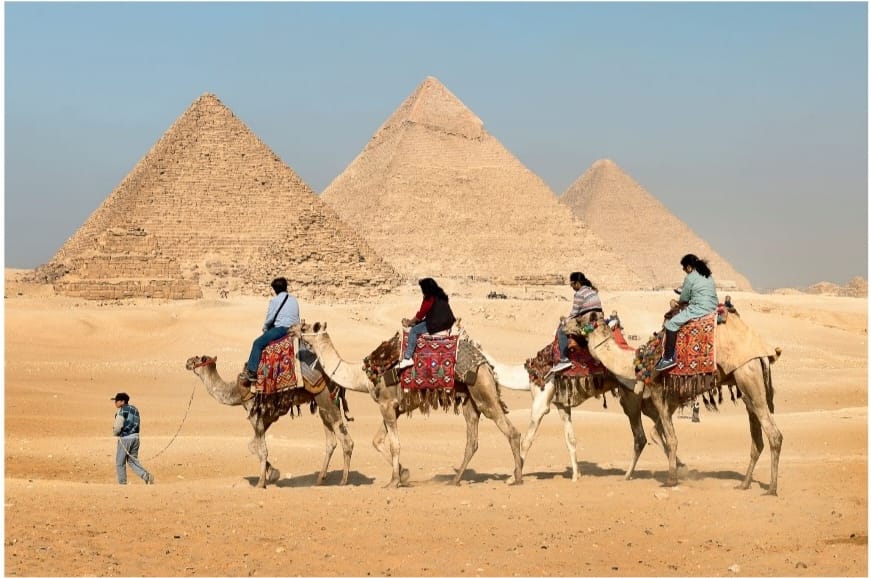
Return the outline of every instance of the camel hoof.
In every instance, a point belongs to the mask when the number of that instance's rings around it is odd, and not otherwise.
[[[391,481],[387,483],[384,487],[386,489],[395,489],[399,487],[399,482],[395,480],[391,480]]]
[[[267,475],[267,483],[275,483],[279,480],[281,475],[280,472],[277,468],[272,468]]]
[[[665,487],[676,487],[678,484],[677,480],[668,480],[662,484]]]
[[[770,489],[763,494],[763,495],[776,497],[778,495],[776,489]]]
[[[319,486],[325,485],[326,481],[326,477],[324,476],[319,476],[316,480],[316,485]]]
[[[343,476],[339,484],[340,486],[344,486],[348,484],[348,476],[346,475],[344,476]]]
[[[523,480],[521,479],[517,479],[513,480],[509,480],[508,483],[509,486],[518,486],[523,485]]]
[[[407,468],[403,468],[400,473],[400,477],[399,479],[401,484],[407,484],[410,478],[410,472]]]

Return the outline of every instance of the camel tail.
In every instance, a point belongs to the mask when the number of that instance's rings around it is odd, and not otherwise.
[[[769,412],[774,413],[774,390],[771,372],[771,363],[765,358],[760,359],[762,365],[763,377],[765,385],[767,406],[768,405]]]

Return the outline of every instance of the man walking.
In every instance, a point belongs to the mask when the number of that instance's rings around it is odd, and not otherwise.
[[[124,486],[127,482],[127,473],[126,466],[128,462],[133,471],[148,484],[154,484],[154,476],[147,472],[138,461],[138,454],[140,443],[139,433],[140,429],[140,417],[139,412],[135,406],[129,404],[130,396],[126,393],[120,392],[110,399],[114,401],[117,409],[113,427],[113,434],[119,438],[116,453],[116,467],[118,482]]]

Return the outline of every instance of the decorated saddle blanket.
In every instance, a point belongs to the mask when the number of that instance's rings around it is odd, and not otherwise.
[[[424,334],[418,337],[412,359],[413,365],[400,371],[399,378],[402,389],[454,388],[454,374],[457,360],[459,335],[443,336]],[[403,331],[400,351],[405,351],[408,341],[408,331]]]
[[[257,370],[257,379],[254,388],[257,393],[270,394],[302,385],[298,384],[294,366],[295,351],[293,345],[293,335],[288,335],[268,344],[263,350]]]
[[[694,392],[700,393],[715,385],[713,380],[717,375],[715,338],[717,321],[717,312],[699,318],[690,320],[681,327],[677,335],[675,351],[676,366],[663,373],[664,385],[678,388],[682,394],[690,395]],[[636,377],[647,385],[652,383],[655,365],[662,356],[664,344],[664,331],[653,335],[648,342],[636,351],[635,363]]]
[[[395,385],[400,382],[403,389],[444,388],[453,388],[456,382],[468,384],[473,383],[479,366],[487,362],[476,346],[467,338],[459,339],[458,335],[447,337],[454,342],[433,342],[446,339],[440,336],[423,335],[419,337],[413,357],[414,365],[401,371],[395,368],[401,357],[401,352],[407,341],[407,332],[402,337],[398,331],[391,339],[383,342],[368,356],[363,359],[363,368],[372,383],[377,383],[383,377],[387,385]]]
[[[524,365],[532,382],[544,389],[544,379],[551,369],[560,359],[560,354],[558,341],[556,337],[552,342],[540,350],[534,358],[527,359]],[[569,359],[573,366],[559,373],[559,377],[572,377],[579,378],[605,375],[606,368],[592,357],[586,345],[569,349]]]

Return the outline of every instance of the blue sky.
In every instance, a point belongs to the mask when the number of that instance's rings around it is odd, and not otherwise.
[[[349,164],[385,120],[426,76],[435,76],[483,121],[486,129],[560,195],[598,158],[611,158],[744,274],[757,289],[805,286],[822,280],[843,283],[868,271],[868,16],[866,3],[779,3],[68,3],[5,2],[5,265],[28,268],[47,262],[200,93],[213,92],[318,193]]]

